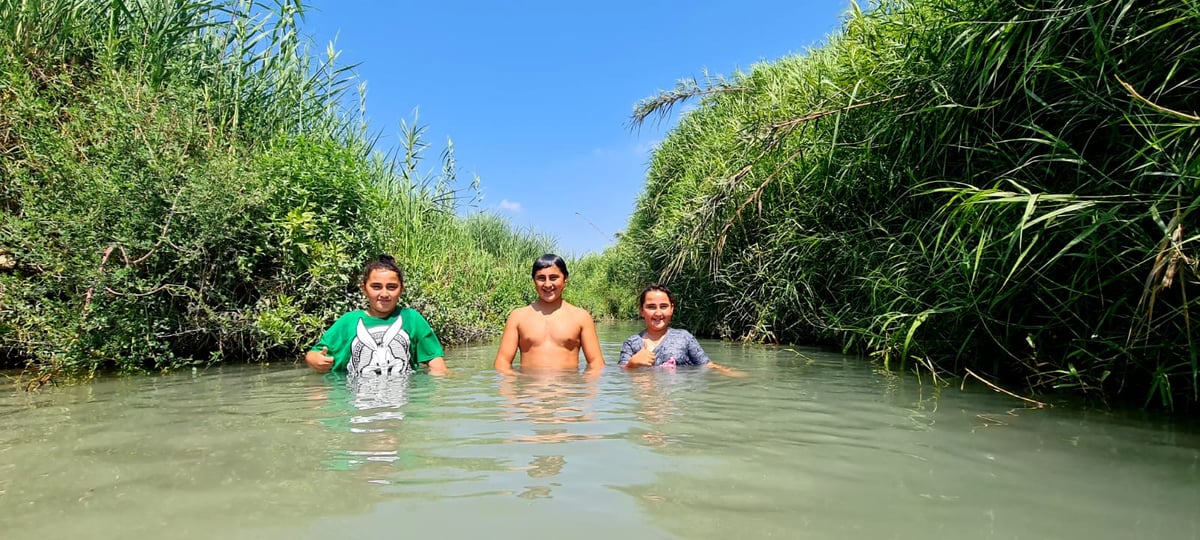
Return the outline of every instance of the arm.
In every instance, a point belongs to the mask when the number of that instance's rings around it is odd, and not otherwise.
[[[688,355],[690,364],[701,365],[710,364],[711,360],[698,342],[694,335],[685,331],[686,350]]]
[[[645,347],[641,339],[640,335],[635,334],[626,340],[622,347],[620,359],[618,365],[627,369],[653,366],[655,359],[653,351]],[[639,345],[635,351],[635,343]]]
[[[360,319],[360,312],[355,311],[345,314],[340,317],[324,332],[319,340],[306,352],[304,357],[307,365],[319,373],[325,373],[330,371],[335,367],[344,370],[350,354],[349,349],[354,331],[349,329]]]
[[[587,364],[587,371],[602,369],[604,365],[604,360],[600,347],[594,321],[590,314],[583,310],[582,318],[581,339],[582,347]]]
[[[328,372],[331,368],[335,359],[328,354],[328,348],[323,346],[321,350],[309,351],[305,354],[305,360],[308,366],[320,373]]]
[[[727,376],[738,378],[745,377],[746,373],[742,371],[720,365],[710,361],[707,365]]]
[[[744,377],[746,373],[720,365],[710,359],[704,351],[694,336],[689,333],[687,334],[688,342],[687,348],[689,356],[696,363],[702,365],[706,365],[728,376],[735,377]]]
[[[632,336],[626,339],[622,346],[619,357],[618,366],[624,367],[627,365],[634,353],[633,348],[633,341],[636,336]]]
[[[505,327],[494,362],[494,368],[503,375],[514,375],[513,364],[516,357],[519,339],[519,323],[518,310],[511,313],[506,321]]]
[[[450,372],[445,362],[443,357],[438,357],[427,362],[429,374],[434,375],[448,375]]]
[[[444,351],[440,342],[427,320],[417,311],[410,308],[401,313],[402,317],[407,314],[411,319],[410,331],[413,336],[415,359],[418,363],[426,364],[431,375],[445,375],[449,373],[444,358]]]

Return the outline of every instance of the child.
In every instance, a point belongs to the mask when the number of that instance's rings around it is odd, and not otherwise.
[[[577,371],[579,367],[579,351],[583,351],[587,364],[586,372],[597,374],[604,364],[594,321],[588,312],[563,300],[562,294],[568,283],[566,263],[561,257],[548,253],[535,261],[532,268],[533,284],[538,296],[532,304],[512,311],[507,319],[494,363],[495,370],[505,375],[514,374],[513,364],[519,350],[521,370]]]
[[[711,361],[694,336],[688,331],[670,327],[675,305],[675,298],[666,286],[654,284],[644,288],[639,297],[639,311],[646,324],[646,329],[628,338],[623,344],[618,365],[627,368],[687,365],[707,365],[730,375],[741,376],[740,372],[719,365]]]
[[[381,255],[364,267],[361,288],[368,302],[367,310],[357,310],[341,316],[323,335],[320,340],[305,356],[306,363],[318,372],[344,371],[351,375],[391,375],[412,371],[420,364],[427,364],[430,374],[441,375],[447,372],[441,344],[423,316],[412,308],[396,308],[404,289],[402,272],[393,258],[387,255]]]

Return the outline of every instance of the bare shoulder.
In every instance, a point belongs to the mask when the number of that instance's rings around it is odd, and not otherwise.
[[[518,323],[524,319],[528,318],[533,311],[533,307],[527,305],[512,310],[508,315],[507,322],[512,323]]]
[[[569,308],[569,312],[570,316],[581,324],[592,322],[594,322],[592,317],[589,311],[583,308],[564,302],[564,306]]]

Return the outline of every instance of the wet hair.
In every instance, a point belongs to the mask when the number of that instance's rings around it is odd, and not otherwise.
[[[404,280],[403,272],[397,264],[394,258],[389,255],[381,254],[377,258],[370,261],[365,265],[362,271],[362,284],[366,284],[370,277],[371,273],[377,270],[383,270],[395,272],[398,276],[402,287]]]
[[[560,256],[553,254],[546,254],[536,259],[532,267],[531,277],[535,277],[538,271],[553,266],[558,268],[562,273],[564,278],[570,277],[565,262]]]
[[[648,286],[640,292],[638,304],[639,309],[644,305],[646,296],[652,291],[660,291],[666,294],[671,305],[675,307],[676,303],[674,296],[666,286],[661,284],[656,283]]]

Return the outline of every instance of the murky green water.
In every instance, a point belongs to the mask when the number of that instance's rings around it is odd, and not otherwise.
[[[501,381],[491,369],[493,346],[449,350],[452,377],[417,376],[404,388],[357,398],[341,384],[294,365],[214,368],[191,374],[106,380],[85,386],[0,394],[0,538],[325,538],[336,537],[553,538],[949,538],[1069,539],[1200,538],[1200,429],[1188,425],[1061,408],[1034,410],[987,390],[932,389],[879,372],[863,361],[829,354],[703,342],[713,359],[748,373],[743,379],[708,371],[626,372],[611,366],[595,379],[569,375]],[[634,326],[603,326],[600,338],[610,362]]]

